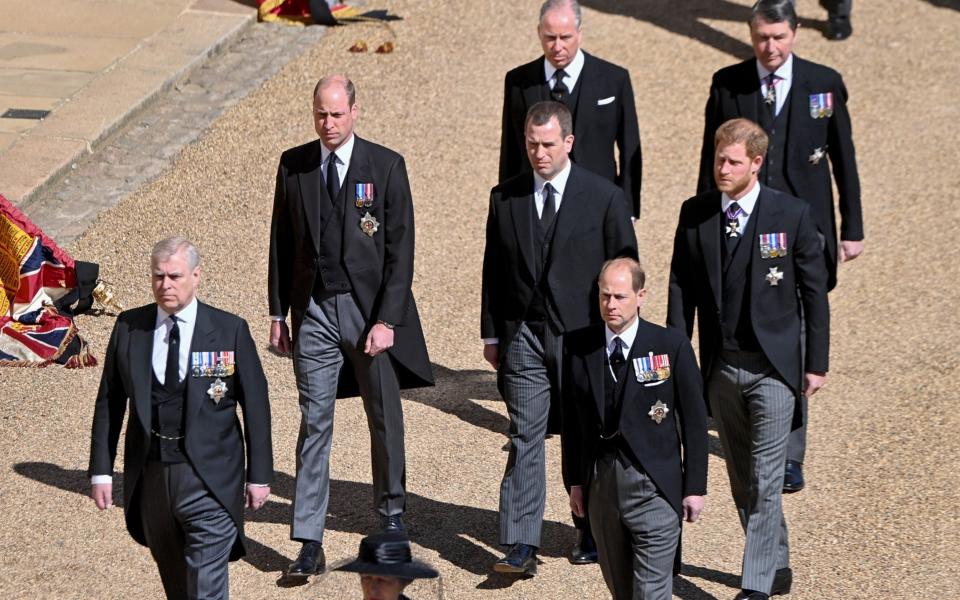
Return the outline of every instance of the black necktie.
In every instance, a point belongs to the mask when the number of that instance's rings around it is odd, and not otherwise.
[[[625,372],[626,360],[623,353],[624,344],[620,337],[614,337],[613,342],[614,348],[610,355],[609,360],[612,369],[616,380],[618,383],[622,382]]]
[[[180,334],[177,322],[179,321],[175,316],[171,316],[172,324],[168,337],[168,348],[165,373],[164,385],[171,388],[179,384],[179,350]]]
[[[562,69],[558,69],[554,75],[554,84],[551,91],[551,96],[554,101],[560,102],[564,102],[569,92],[563,80],[566,75],[565,71]]]
[[[338,158],[332,152],[328,158],[326,177],[326,183],[328,194],[332,202],[335,203],[339,193],[340,187],[339,177],[337,167]]]
[[[543,188],[543,207],[541,213],[541,223],[545,230],[549,228],[556,214],[555,190],[550,183],[546,183]]]

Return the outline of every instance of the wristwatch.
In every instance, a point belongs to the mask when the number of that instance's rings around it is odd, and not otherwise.
[[[391,330],[395,329],[395,325],[384,321],[382,320],[378,320],[377,323],[382,325]]]

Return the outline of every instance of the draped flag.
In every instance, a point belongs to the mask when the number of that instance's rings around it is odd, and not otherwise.
[[[265,22],[278,22],[290,24],[309,25],[313,24],[324,25],[334,25],[352,22],[378,22],[400,20],[398,16],[389,14],[387,10],[371,10],[363,12],[347,4],[333,0],[257,0],[259,20]]]
[[[89,352],[86,344],[79,336],[70,313],[57,307],[57,302],[64,298],[78,286],[74,260],[39,229],[18,209],[0,194],[0,286],[3,292],[0,296],[0,366],[43,366],[55,362],[71,367],[93,366],[97,362]]]

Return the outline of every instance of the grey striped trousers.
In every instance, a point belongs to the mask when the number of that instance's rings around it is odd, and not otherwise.
[[[781,502],[787,443],[796,401],[794,393],[781,379],[763,353],[723,351],[713,368],[707,386],[708,397],[724,451],[732,493],[746,537],[742,567],[742,588],[769,594],[776,569],[789,567],[789,550],[788,533]]]
[[[551,333],[548,325],[543,345],[524,323],[520,327],[500,365],[504,395],[510,420],[510,449],[500,492],[500,544],[507,545],[522,543],[539,547],[545,503],[545,456],[544,439],[547,430],[551,393],[559,393],[562,338]]]

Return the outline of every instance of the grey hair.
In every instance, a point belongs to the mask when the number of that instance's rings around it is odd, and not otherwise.
[[[195,269],[200,263],[200,256],[198,251],[194,244],[184,237],[172,236],[157,242],[154,246],[151,253],[151,264],[157,264],[168,261],[175,254],[183,250],[187,259],[188,265],[191,270]]]
[[[577,0],[546,0],[541,7],[539,17],[542,23],[545,14],[551,10],[568,7],[574,12],[576,28],[579,30],[582,24],[582,19],[581,8]]]
[[[759,0],[752,6],[749,24],[753,25],[758,17],[759,18],[769,23],[775,23],[786,22],[792,31],[797,29],[798,21],[793,0]]]

